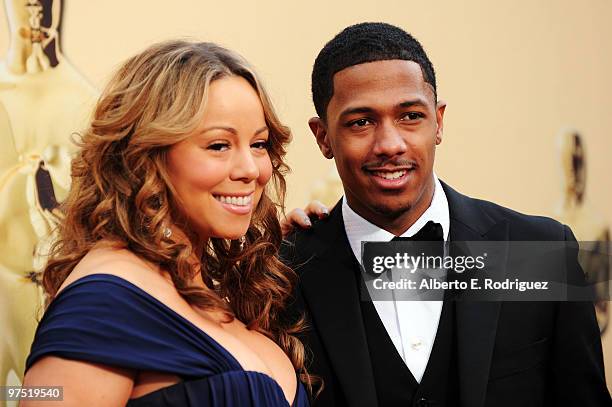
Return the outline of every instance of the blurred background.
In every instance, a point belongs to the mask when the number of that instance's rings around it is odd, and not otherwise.
[[[0,115],[0,323],[0,384],[19,382],[34,326],[34,303],[40,300],[36,273],[43,260],[36,256],[54,222],[53,208],[67,190],[70,134],[84,127],[93,102],[111,73],[123,60],[155,42],[180,37],[217,42],[241,53],[253,64],[265,83],[282,120],[292,128],[294,138],[287,157],[292,172],[288,178],[287,209],[291,209],[317,197],[332,206],[339,197],[341,188],[332,162],[322,158],[306,121],[315,115],[310,96],[310,74],[314,58],[327,41],[349,24],[367,21],[384,21],[404,28],[422,42],[437,72],[439,98],[447,102],[443,143],[437,148],[436,175],[462,193],[493,201],[525,213],[551,216],[571,225],[579,240],[610,240],[609,226],[612,222],[612,119],[607,102],[612,89],[612,3],[608,0],[586,0],[578,4],[568,0],[465,1],[410,2],[390,0],[368,1],[359,0],[292,2],[280,0],[216,2],[177,0],[169,2],[107,0],[103,2],[68,0],[5,0],[0,12]],[[603,333],[608,382],[612,381],[612,328]],[[609,310],[607,301],[598,305],[601,329],[606,327]],[[609,265],[595,272],[609,274]]]

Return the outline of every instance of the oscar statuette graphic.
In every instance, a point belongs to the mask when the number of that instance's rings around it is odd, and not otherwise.
[[[23,377],[25,361],[44,302],[40,285],[40,275],[59,214],[57,208],[70,186],[70,159],[74,150],[73,135],[83,129],[98,93],[65,58],[60,51],[61,19],[63,2],[59,0],[5,0],[4,9],[8,18],[10,38],[8,53],[0,61],[0,135],[3,147],[0,151],[0,279],[0,364],[0,385],[18,385]]]
[[[581,265],[589,280],[595,282],[596,296],[600,299],[595,302],[596,315],[602,335],[608,326],[610,314],[609,301],[610,259],[610,228],[602,216],[588,201],[585,197],[587,176],[585,139],[575,130],[569,129],[562,131],[558,137],[559,157],[562,175],[562,198],[556,209],[556,219],[570,227],[578,240],[589,246],[586,250],[581,247],[579,259]]]

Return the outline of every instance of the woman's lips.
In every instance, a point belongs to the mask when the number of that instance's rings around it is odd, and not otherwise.
[[[251,193],[247,195],[213,195],[216,201],[226,210],[233,214],[240,215],[244,215],[250,213],[252,209],[253,197],[254,193]]]

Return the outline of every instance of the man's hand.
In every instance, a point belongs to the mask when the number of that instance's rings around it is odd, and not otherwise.
[[[281,225],[282,233],[284,237],[291,233],[295,228],[306,229],[310,228],[312,225],[311,219],[325,219],[329,214],[329,210],[322,202],[315,200],[309,203],[304,209],[296,208],[292,210],[287,214],[286,218],[281,221]]]

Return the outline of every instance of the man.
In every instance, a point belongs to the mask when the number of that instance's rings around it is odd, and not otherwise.
[[[600,339],[591,303],[547,302],[361,301],[360,263],[362,241],[389,241],[396,236],[410,237],[435,224],[440,239],[455,241],[574,241],[570,229],[550,219],[523,215],[492,203],[463,196],[436,178],[433,169],[436,146],[442,142],[445,103],[437,100],[434,68],[418,41],[399,28],[383,23],[363,23],[346,28],[322,48],[315,62],[312,75],[313,99],[318,116],[308,122],[324,157],[334,159],[346,194],[325,220],[289,236],[281,254],[295,268],[300,278],[294,310],[307,316],[310,326],[303,339],[312,354],[310,372],[323,378],[324,386],[314,406],[453,406],[472,407],[495,406],[607,406],[612,404],[605,384]]]

